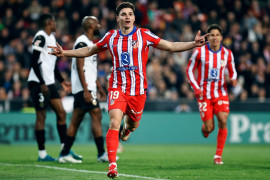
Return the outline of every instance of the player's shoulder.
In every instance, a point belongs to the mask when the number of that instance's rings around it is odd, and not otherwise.
[[[107,31],[107,33],[103,36],[106,36],[114,34],[116,31],[117,30],[111,30]]]
[[[228,52],[226,53],[232,54],[232,51],[223,45],[222,44],[222,48],[225,53]]]
[[[37,33],[36,34],[33,40],[32,44],[36,46],[41,46],[42,48],[45,44],[46,40],[45,36],[42,31],[40,31]]]
[[[74,49],[78,49],[84,47],[86,47],[88,42],[89,42],[88,38],[84,35],[79,36],[76,40],[74,45]]]
[[[146,28],[138,28],[140,31],[145,32],[149,32],[150,30]]]
[[[88,40],[88,39],[86,35],[83,34],[79,36],[76,40],[76,42],[82,42],[80,41],[85,42]]]

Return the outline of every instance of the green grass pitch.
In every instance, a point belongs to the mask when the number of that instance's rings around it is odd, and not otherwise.
[[[118,167],[119,179],[181,179],[185,180],[188,179],[192,180],[197,179],[207,180],[212,179],[256,179],[261,180],[266,179],[270,179],[270,145],[226,145],[223,155],[224,165],[213,165],[213,158],[215,151],[215,145],[136,145],[124,144],[124,152],[119,155]],[[36,145],[0,145],[0,179],[42,179],[51,180],[74,179],[78,180],[83,179],[107,179],[106,175],[108,163],[98,163],[96,160],[96,149],[94,145],[81,145],[75,144],[73,150],[77,153],[83,155],[84,159],[82,164],[60,164],[57,162],[37,162],[37,149]],[[60,146],[56,145],[47,145],[46,150],[51,156],[58,157]]]

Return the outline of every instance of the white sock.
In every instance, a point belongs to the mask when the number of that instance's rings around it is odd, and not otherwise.
[[[38,153],[39,157],[43,159],[44,158],[48,155],[47,154],[46,150],[39,150]]]
[[[217,158],[221,158],[221,156],[217,155],[216,156],[215,154],[214,159]]]

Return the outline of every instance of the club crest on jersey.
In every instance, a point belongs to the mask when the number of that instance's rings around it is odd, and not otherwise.
[[[121,63],[124,65],[129,65],[130,63],[130,54],[127,52],[123,52],[121,55]]]
[[[136,40],[137,41],[132,41],[132,46],[134,49],[138,48],[139,44],[140,43]]]
[[[211,74],[211,79],[218,79],[218,69],[214,68],[213,69],[212,68],[210,72]]]

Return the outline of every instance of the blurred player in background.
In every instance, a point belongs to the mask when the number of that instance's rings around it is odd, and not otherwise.
[[[59,135],[61,143],[63,144],[66,137],[66,113],[64,109],[57,89],[55,85],[55,78],[60,82],[63,88],[66,92],[70,92],[70,83],[66,82],[62,77],[57,67],[56,60],[58,59],[54,56],[47,53],[52,50],[46,46],[51,45],[56,45],[56,40],[53,34],[56,30],[56,25],[55,20],[53,16],[49,14],[42,14],[39,19],[39,23],[42,30],[38,31],[35,36],[32,44],[33,52],[31,58],[31,68],[28,79],[29,88],[31,93],[32,100],[34,104],[36,112],[35,134],[39,150],[38,155],[38,161],[55,161],[55,159],[48,155],[45,149],[45,129],[46,111],[49,103],[56,114],[57,118],[57,128]],[[73,156],[76,157],[76,155],[72,152]]]
[[[101,124],[102,116],[101,109],[99,106],[99,102],[97,98],[97,87],[101,96],[101,100],[106,101],[106,94],[100,84],[97,80],[97,55],[93,55],[85,58],[73,58],[72,61],[71,79],[72,81],[72,92],[74,96],[74,108],[71,121],[67,131],[67,136],[64,147],[60,153],[59,162],[63,163],[67,162],[76,163],[81,163],[81,160],[74,159],[72,155],[70,154],[70,150],[75,140],[75,137],[79,127],[87,111],[91,117],[91,126],[94,139],[98,152],[97,161],[102,162],[108,162],[108,155],[104,149],[104,140],[102,134],[102,128]],[[79,37],[77,39],[74,46],[74,49],[93,46],[93,39],[95,35],[99,35],[99,31],[100,25],[96,17],[92,16],[85,16],[82,22],[82,26],[85,33]]]
[[[109,158],[109,168],[108,177],[113,178],[117,177],[117,170],[116,157],[119,140],[118,136],[121,123],[123,116],[126,115],[124,121],[124,127],[121,133],[121,140],[126,141],[129,137],[131,132],[135,130],[138,126],[142,115],[146,99],[147,84],[146,75],[146,66],[148,59],[148,52],[150,46],[163,50],[175,52],[185,51],[205,44],[205,37],[208,35],[200,36],[200,30],[195,38],[195,41],[189,42],[171,42],[161,39],[155,35],[148,29],[138,28],[134,26],[135,18],[135,9],[134,5],[128,2],[123,2],[118,5],[116,9],[116,19],[121,29],[108,31],[103,38],[99,42],[92,46],[74,50],[63,50],[59,44],[55,47],[50,46],[54,50],[50,53],[60,57],[63,56],[86,57],[93,55],[106,50],[109,50],[113,58],[113,68],[109,82],[108,97],[108,108],[110,119],[110,123],[106,138],[107,150]]]
[[[211,33],[208,37],[209,43],[201,47],[198,47],[193,53],[188,64],[186,72],[187,76],[196,96],[202,121],[203,121],[202,130],[202,134],[206,139],[214,129],[214,113],[218,120],[218,125],[219,129],[217,139],[217,144],[216,153],[214,157],[214,164],[223,164],[222,158],[222,154],[226,140],[228,132],[227,127],[227,120],[229,113],[229,100],[227,91],[227,87],[225,79],[225,72],[226,68],[228,69],[230,78],[230,82],[232,86],[236,86],[237,82],[237,73],[235,68],[234,57],[231,51],[226,48],[221,44],[222,40],[222,30],[220,26],[216,24],[212,24],[207,28],[207,33]],[[198,69],[198,76],[196,79],[194,73],[195,69]]]

